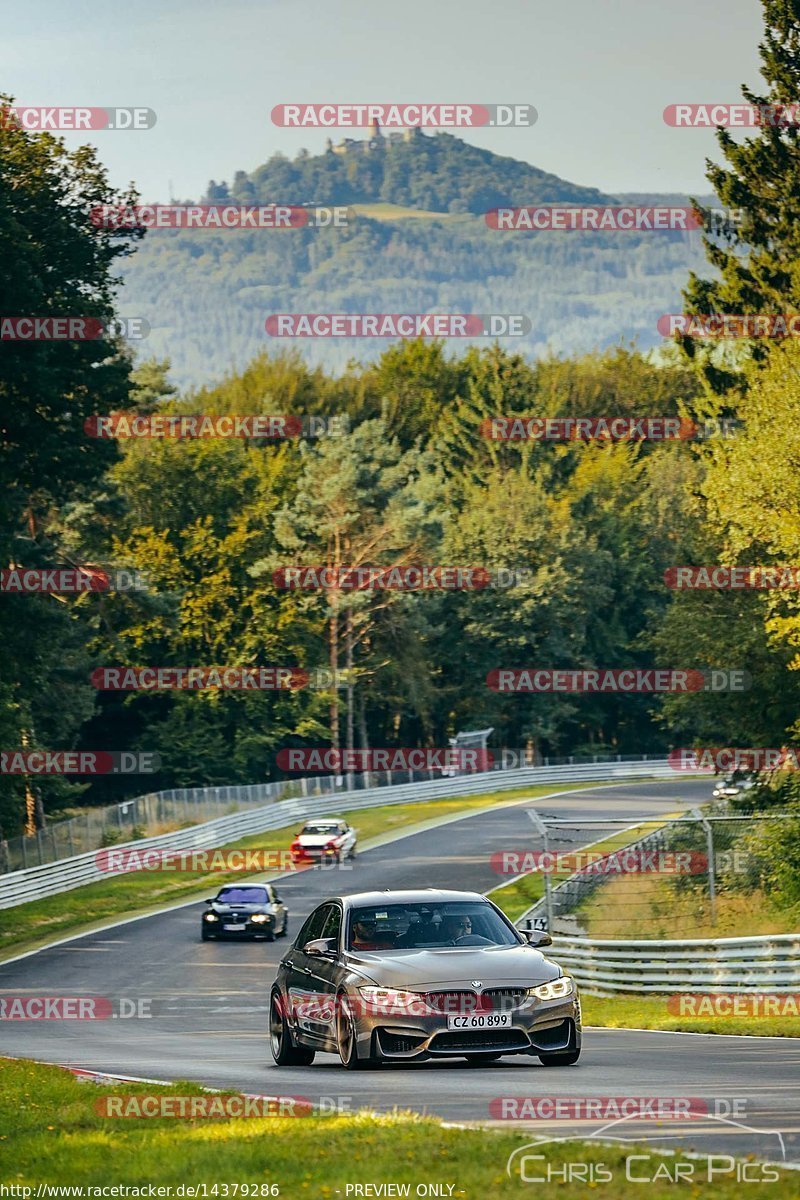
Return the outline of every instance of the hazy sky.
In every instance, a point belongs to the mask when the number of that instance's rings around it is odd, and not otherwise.
[[[572,180],[610,192],[643,190],[705,192],[704,158],[716,155],[713,134],[706,130],[668,128],[661,119],[664,106],[676,102],[736,102],[741,82],[759,83],[757,45],[762,33],[761,6],[754,0],[730,0],[724,5],[704,5],[694,0],[463,0],[405,0],[403,4],[344,0],[139,0],[134,4],[100,4],[83,0],[0,0],[0,87],[25,105],[136,105],[154,108],[159,119],[153,131],[65,134],[69,144],[94,141],[117,186],[135,180],[144,201],[168,199],[170,180],[177,198],[198,198],[210,178],[231,180],[235,169],[251,170],[278,150],[292,157],[302,145],[315,154],[324,147],[324,130],[294,131],[273,127],[269,115],[274,104],[295,101],[532,103],[540,116],[533,129],[464,131],[465,139]],[[331,131],[334,139],[361,131]]]

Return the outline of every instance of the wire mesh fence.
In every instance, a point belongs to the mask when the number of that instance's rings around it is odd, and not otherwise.
[[[534,817],[533,847],[524,867],[540,874],[542,895],[524,915],[557,934],[590,939],[668,939],[736,936],[742,932],[765,935],[786,932],[795,900],[791,879],[797,877],[800,855],[800,814],[771,812],[740,814],[716,806],[706,812],[637,821],[604,818],[588,821]],[[518,857],[510,866],[524,866]],[[782,872],[788,886],[781,887]]]

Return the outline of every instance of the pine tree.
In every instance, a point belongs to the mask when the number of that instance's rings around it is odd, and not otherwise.
[[[687,313],[779,314],[800,310],[800,123],[792,123],[787,113],[784,119],[763,116],[756,135],[737,142],[727,128],[717,128],[717,140],[727,165],[719,165],[707,160],[707,177],[728,215],[721,220],[702,206],[705,253],[722,278],[704,280],[692,273],[684,295]],[[766,90],[761,96],[742,85],[742,94],[748,103],[770,113],[781,106],[796,105],[800,96],[800,0],[762,0],[766,31],[759,47]],[[682,339],[685,353],[698,359],[713,390],[720,394],[735,384],[737,376],[720,366],[719,356],[704,345],[701,352],[691,338]],[[751,354],[758,360],[767,353],[767,342],[754,343]]]

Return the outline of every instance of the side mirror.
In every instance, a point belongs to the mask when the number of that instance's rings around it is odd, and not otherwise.
[[[309,941],[303,948],[303,953],[310,956],[319,957],[323,957],[334,956],[336,952],[336,938],[319,938]]]
[[[210,904],[214,902],[215,901],[211,898],[210,898],[203,901],[207,904]]]
[[[530,945],[535,948],[539,948],[553,945],[553,939],[549,933],[536,930],[529,930],[524,932]]]
[[[273,892],[274,900],[274,902],[278,903],[282,903],[282,899],[281,899],[280,895],[277,894],[277,892]]]

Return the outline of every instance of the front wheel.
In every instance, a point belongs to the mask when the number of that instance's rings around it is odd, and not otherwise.
[[[336,1010],[336,1038],[338,1050],[342,1064],[348,1070],[361,1070],[368,1069],[377,1065],[377,1061],[372,1055],[363,1060],[358,1057],[356,1024],[349,1000],[345,993],[340,993],[337,999]]]
[[[304,1066],[312,1064],[316,1055],[314,1050],[303,1046],[299,1046],[295,1043],[285,1018],[282,1001],[278,992],[273,992],[270,1005],[270,1041],[272,1054],[276,1064],[280,1066],[291,1065]]]

